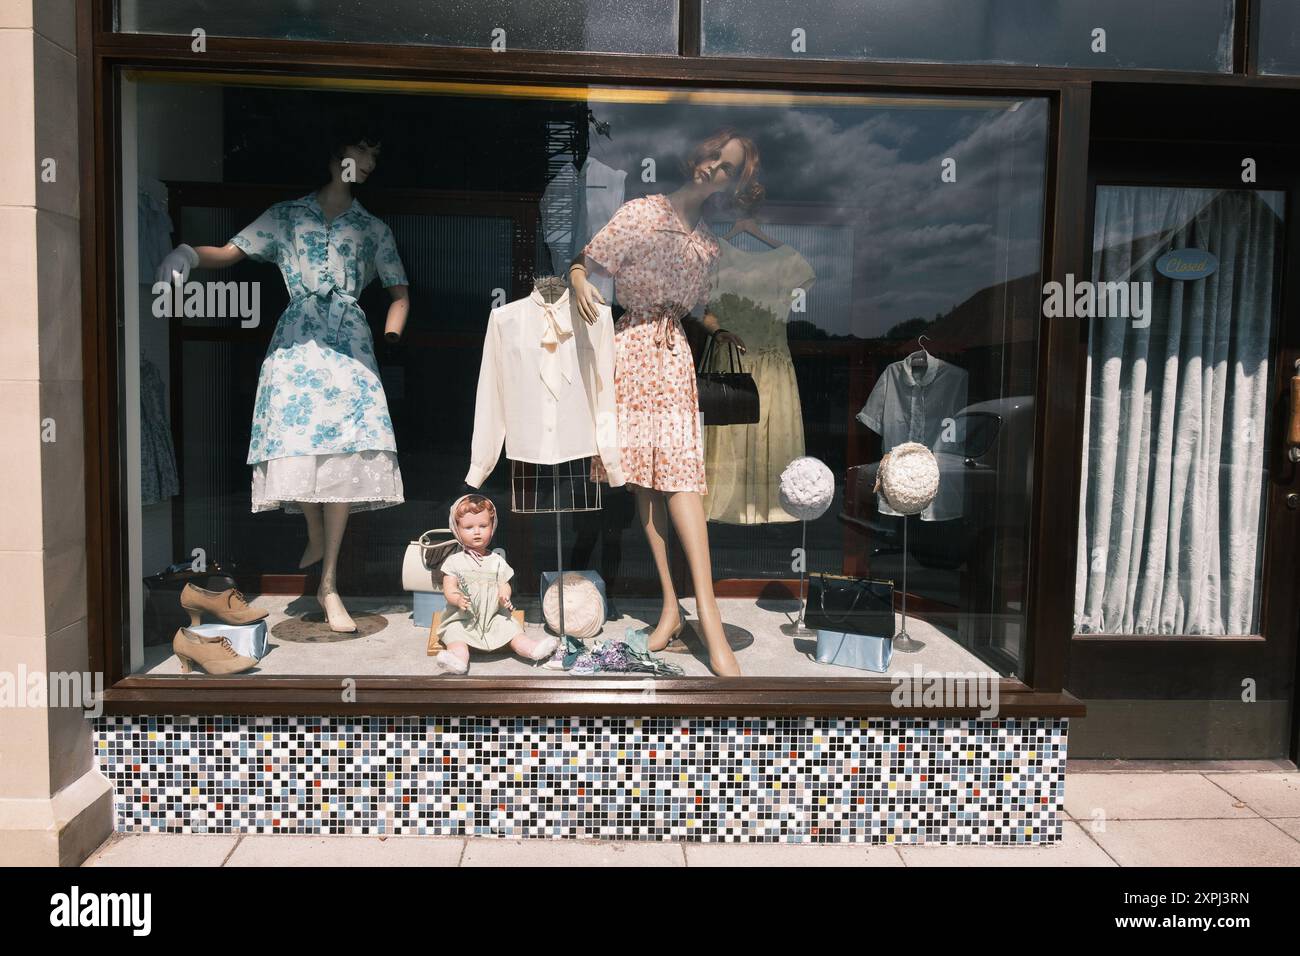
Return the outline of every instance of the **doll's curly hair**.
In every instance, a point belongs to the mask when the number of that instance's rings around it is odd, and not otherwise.
[[[455,507],[454,517],[456,521],[468,514],[476,514],[486,511],[495,518],[496,510],[492,501],[483,495],[469,495]]]
[[[691,152],[682,162],[682,174],[689,179],[698,165],[719,154],[725,145],[732,140],[738,141],[745,156],[730,194],[731,200],[742,212],[751,213],[765,198],[765,188],[758,179],[761,167],[760,152],[754,141],[731,127],[723,127],[695,145]]]

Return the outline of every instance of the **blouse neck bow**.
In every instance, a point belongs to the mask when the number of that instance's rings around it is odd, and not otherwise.
[[[567,289],[554,303],[548,302],[535,288],[530,296],[531,301],[540,308],[543,320],[543,333],[539,344],[542,350],[539,371],[543,382],[554,397],[558,399],[563,385],[571,383],[574,376],[576,361],[572,340],[574,335],[571,315],[569,294]]]

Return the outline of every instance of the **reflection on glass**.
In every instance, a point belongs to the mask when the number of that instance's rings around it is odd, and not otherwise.
[[[805,547],[807,571],[901,582],[907,564],[909,632],[927,644],[919,655],[896,654],[890,668],[1023,672],[1025,589],[1048,106],[1041,98],[794,95],[770,92],[601,88],[522,95],[485,85],[477,97],[431,84],[415,93],[358,92],[276,79],[275,85],[156,82],[135,72],[122,78],[125,193],[138,199],[121,210],[126,288],[121,350],[151,370],[122,369],[123,431],[141,452],[125,483],[124,526],[131,528],[129,670],[177,673],[174,633],[191,622],[223,624],[214,610],[265,612],[266,647],[239,645],[260,674],[443,674],[455,680],[436,637],[444,599],[436,546],[451,539],[449,507],[469,489],[491,499],[510,592],[499,612],[537,639],[543,635],[542,575],[558,565],[581,576],[564,601],[585,640],[536,662],[510,642],[470,656],[469,674],[529,676],[543,662],[562,675],[570,652],[591,672],[706,676],[710,662],[686,553],[674,542],[659,556],[644,526],[675,527],[675,515],[646,513],[630,488],[604,486],[593,508],[557,507],[600,475],[612,442],[628,471],[643,441],[653,470],[671,466],[655,449],[698,447],[708,556],[725,640],[744,675],[873,677],[876,672],[814,662],[815,642],[779,632],[799,610],[793,550]],[[392,448],[324,448],[323,452],[392,451],[403,502],[349,518],[333,572],[357,630],[331,629],[303,515],[254,509],[255,474],[271,429],[300,442],[330,442],[335,415],[324,393],[337,386],[365,427],[393,435]],[[902,441],[921,441],[939,461],[940,495],[919,515],[903,518],[874,489],[879,460]],[[168,319],[156,313],[155,270],[180,242],[203,252],[188,278],[202,289],[255,293],[260,321],[199,303]],[[703,369],[749,373],[760,397],[758,421],[700,428],[691,397],[708,340],[715,346]],[[321,199],[334,127],[361,116],[370,132],[331,145],[381,147],[366,182],[352,184],[366,230]],[[314,385],[314,362],[259,385],[259,371],[280,346],[318,349],[334,333],[335,298],[350,353],[366,374]],[[836,484],[830,508],[804,528],[780,502],[780,472],[803,454],[825,462]],[[671,376],[686,398],[661,408],[645,434],[633,427],[635,367],[653,404]],[[398,277],[409,290],[410,316],[399,344],[383,337]],[[568,274],[573,260],[585,261],[596,321],[587,324]],[[311,297],[311,328],[289,343],[284,318]],[[315,217],[304,232],[265,215],[284,202]],[[229,264],[209,256],[240,236],[252,252]],[[658,649],[681,604],[685,626],[665,651]]]
[[[1256,64],[1258,72],[1263,74],[1300,75],[1300,7],[1291,0],[1258,0],[1255,9]]]
[[[1233,0],[1164,0],[1140,4],[1117,0],[827,0],[813,5],[795,0],[702,0],[702,51],[707,55],[827,58],[955,63],[996,63],[1093,68],[1131,68],[1231,72]]]
[[[117,28],[124,32],[189,35],[198,27],[211,36],[432,45],[516,49],[636,53],[675,53],[677,49],[677,0],[440,0],[388,0],[378,5],[368,0],[117,0]]]
[[[1093,281],[1138,284],[1147,291],[1147,309],[1134,319],[1113,315],[1091,317],[1075,608],[1075,631],[1123,635],[1243,635],[1257,632],[1267,462],[1264,441],[1269,398],[1269,364],[1277,302],[1276,254],[1283,235],[1283,195],[1277,192],[1106,186],[1097,189]]]

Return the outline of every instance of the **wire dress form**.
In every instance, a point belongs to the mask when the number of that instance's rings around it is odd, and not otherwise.
[[[558,514],[601,510],[601,484],[590,479],[590,458],[581,458],[549,466],[511,460],[511,512],[522,514],[538,514],[553,513]]]
[[[556,543],[556,586],[558,590],[558,636],[560,640],[550,661],[544,666],[550,669],[563,669],[563,660],[570,652],[582,649],[581,641],[566,634],[564,612],[564,577],[561,514],[601,510],[601,483],[590,478],[590,458],[580,458],[558,464],[546,465],[511,460],[511,512],[519,514],[554,514]],[[570,640],[578,646],[570,647]]]

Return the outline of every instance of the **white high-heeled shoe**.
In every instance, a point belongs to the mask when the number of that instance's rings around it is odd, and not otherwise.
[[[337,633],[355,633],[358,629],[357,625],[345,608],[339,595],[334,591],[318,591],[317,599],[330,630]]]

